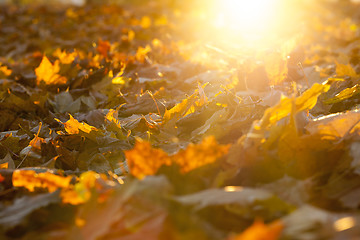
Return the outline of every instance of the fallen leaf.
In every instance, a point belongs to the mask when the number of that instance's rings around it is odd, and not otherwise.
[[[295,105],[294,114],[301,111],[310,109],[314,107],[317,102],[318,96],[322,93],[326,92],[330,89],[331,81],[326,81],[325,83],[321,84],[316,83],[309,89],[300,96],[295,99],[290,98],[286,97],[282,97],[280,101],[276,106],[269,108],[265,111],[264,115],[260,122],[259,127],[261,129],[266,129],[285,117],[289,115],[292,110],[294,104]]]
[[[35,70],[35,71],[37,78],[37,82],[38,86],[43,80],[47,85],[67,84],[67,78],[58,74],[60,70],[60,63],[57,59],[53,65],[46,56],[43,56],[43,58],[40,64]]]
[[[211,136],[204,138],[202,142],[198,144],[189,144],[185,150],[181,150],[176,154],[172,156],[172,161],[180,166],[181,172],[185,173],[195,169],[214,162],[218,159],[223,156],[229,151],[230,145],[222,145],[218,144],[214,136]]]
[[[31,192],[35,191],[35,188],[46,188],[49,192],[53,192],[60,188],[64,188],[68,187],[72,178],[71,176],[65,177],[59,176],[49,172],[37,173],[33,170],[14,170],[12,178],[12,182],[14,187],[24,187]]]
[[[227,153],[230,145],[221,145],[217,144],[215,137],[211,136],[206,138],[199,144],[189,144],[185,151],[183,150],[174,155],[170,156],[161,149],[152,148],[151,144],[149,142],[138,140],[132,150],[125,151],[125,154],[130,171],[132,175],[140,179],[141,179],[148,175],[152,175],[156,174],[160,167],[164,165],[168,166],[176,163],[180,168],[181,172],[185,173],[208,164],[212,163]]]
[[[346,65],[344,64],[337,63],[336,66],[336,75],[340,77],[345,76],[349,76],[353,78],[357,78],[359,76],[351,65],[349,64]]]
[[[109,41],[104,41],[100,39],[99,39],[97,48],[96,48],[97,50],[102,56],[106,58],[108,57],[108,53],[110,49],[111,46],[110,45]]]
[[[10,154],[8,152],[5,157],[2,159],[0,159],[0,163],[2,167],[4,163],[4,167],[6,164],[6,167],[4,168],[11,169],[15,169],[15,164]]]
[[[58,203],[60,199],[57,191],[52,193],[48,193],[40,194],[33,196],[24,196],[15,200],[13,204],[0,211],[0,224],[1,228],[5,228],[5,229],[13,227],[19,224],[24,221],[26,216],[33,212],[33,211],[42,207],[48,206],[49,204]]]
[[[252,225],[239,235],[232,237],[229,238],[229,240],[275,240],[279,239],[281,233],[284,227],[283,223],[280,220],[278,221],[273,222],[269,224],[265,224],[260,220],[256,220]]]
[[[360,86],[357,84],[350,88],[347,88],[343,90],[339,93],[335,95],[335,97],[325,100],[324,101],[325,104],[333,104],[338,103],[357,95],[360,93]]]
[[[164,151],[160,149],[152,148],[151,144],[148,142],[140,140],[137,140],[133,149],[126,151],[125,150],[125,154],[127,161],[128,166],[132,175],[142,180],[146,175],[154,175],[157,171],[162,165],[171,165],[171,158]]]
[[[70,118],[67,122],[63,123],[60,120],[56,119],[54,119],[61,123],[64,125],[65,129],[66,132],[71,135],[78,134],[78,135],[82,135],[94,141],[96,141],[96,138],[102,136],[103,136],[102,132],[98,130],[98,129],[83,122],[81,123],[74,118],[69,114]]]

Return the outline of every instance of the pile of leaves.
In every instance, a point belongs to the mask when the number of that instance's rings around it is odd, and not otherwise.
[[[252,47],[243,39],[236,39],[236,44],[219,44],[232,39],[219,39],[214,29],[200,30],[206,21],[193,9],[163,1],[140,2],[131,4],[89,4],[77,7],[54,5],[5,5],[0,8],[0,192],[0,233],[2,239],[204,239],[250,240],[271,239],[357,239],[360,235],[360,114],[358,110],[360,87],[360,17],[356,11],[357,4],[348,2],[302,1],[296,10],[302,20],[283,27],[283,33],[268,42],[271,48]]]

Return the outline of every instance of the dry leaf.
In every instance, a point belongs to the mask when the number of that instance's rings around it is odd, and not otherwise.
[[[70,115],[69,114],[70,118],[67,122],[63,123],[65,130],[68,134],[78,134],[81,132],[88,133],[88,134],[92,131],[97,131],[97,128],[96,128],[85,123],[81,123],[79,122]],[[58,120],[56,120],[60,122],[62,121]]]
[[[141,179],[148,175],[154,175],[157,171],[162,165],[171,165],[171,160],[169,156],[164,151],[160,149],[152,148],[151,144],[145,141],[137,140],[133,149],[131,150],[125,151],[125,155],[127,160],[128,166],[132,175],[140,179]]]
[[[100,174],[98,174],[92,171],[88,171],[80,175],[79,180],[79,182],[74,185],[71,185],[67,188],[62,189],[61,194],[61,196],[63,203],[68,203],[74,205],[82,204],[83,203],[90,199],[91,195],[91,189],[94,188],[96,181],[101,178]]]
[[[60,176],[50,173],[51,172],[37,173],[32,170],[17,170],[13,172],[12,181],[14,187],[26,187],[29,191],[33,192],[37,188],[46,188],[49,192],[53,192],[59,188],[64,188],[68,187],[72,178],[71,176],[65,177]]]
[[[10,154],[8,152],[7,155],[2,159],[0,159],[0,168],[16,169],[15,168],[15,164]]]
[[[256,220],[252,225],[243,232],[240,234],[234,237],[230,237],[229,240],[278,240],[281,233],[284,226],[282,222],[280,221],[276,221],[267,225],[263,223],[264,222],[260,220]]]
[[[111,46],[110,45],[109,41],[103,41],[100,39],[99,38],[97,50],[100,54],[106,58],[108,57],[108,53],[110,49]]]
[[[200,167],[214,162],[218,159],[223,156],[229,151],[230,145],[219,145],[216,140],[214,136],[210,136],[202,140],[201,144],[189,144],[187,148],[172,156],[172,161],[180,166],[181,172],[185,173]]]
[[[4,178],[0,173],[0,183],[4,181],[5,180],[5,176]]]
[[[37,78],[37,82],[38,86],[43,80],[47,85],[66,84],[67,82],[67,78],[58,74],[60,70],[60,63],[57,59],[53,65],[46,56],[43,56],[43,58],[40,64],[35,70],[35,71]]]
[[[318,96],[322,93],[327,92],[330,88],[331,82],[327,81],[325,83],[321,84],[316,83],[309,89],[300,96],[295,99],[286,97],[283,97],[279,103],[273,107],[269,108],[265,111],[264,115],[259,125],[260,129],[266,129],[268,128],[280,120],[287,116],[292,112],[293,106],[295,103],[294,110],[294,114],[301,111],[310,109],[314,107],[317,102]]]
[[[185,173],[200,167],[214,162],[228,152],[230,145],[219,145],[216,141],[215,137],[211,136],[206,138],[199,144],[190,144],[185,151],[183,150],[172,156],[170,156],[161,149],[152,148],[151,143],[139,140],[138,140],[132,150],[124,151],[131,174],[141,179],[148,175],[154,175],[162,165],[168,165],[175,164],[179,165],[182,173]]]

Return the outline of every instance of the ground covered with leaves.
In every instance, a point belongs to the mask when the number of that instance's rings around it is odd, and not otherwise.
[[[1,239],[225,239],[229,240],[292,239],[360,239],[360,114],[358,110],[360,87],[360,16],[356,10],[359,6],[349,2],[299,1],[295,12],[284,13],[280,22],[282,32],[266,38],[266,44],[247,40],[232,31],[234,39],[210,26],[209,19],[200,12],[201,7],[164,1],[135,2],[131,4],[91,4],[81,7],[65,7],[56,5],[5,5],[0,8],[0,227]]]

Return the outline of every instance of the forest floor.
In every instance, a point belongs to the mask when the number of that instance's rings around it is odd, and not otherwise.
[[[298,1],[296,7],[289,5],[274,24],[278,27],[257,38],[249,28],[246,36],[240,30],[212,25],[216,10],[192,5],[187,0],[181,5],[164,1],[136,2],[131,4],[90,4],[83,6],[64,7],[57,5],[3,5],[0,11],[0,239],[120,239],[126,240],[185,239],[268,240],[283,239],[315,240],[322,239],[360,239],[360,114],[357,109],[360,101],[360,24],[359,5],[350,2]]]

